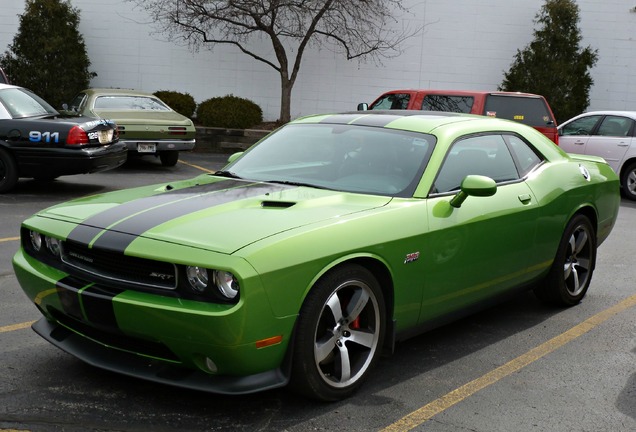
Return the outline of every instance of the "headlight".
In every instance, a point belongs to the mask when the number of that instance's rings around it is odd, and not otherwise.
[[[188,266],[186,269],[186,273],[187,279],[191,287],[195,292],[199,293],[203,293],[207,289],[209,281],[208,273],[207,269],[200,267],[196,267]]]
[[[59,258],[61,257],[61,244],[60,240],[46,236],[45,239],[46,246],[50,253],[56,257]]]
[[[224,271],[214,271],[214,282],[217,288],[222,295],[226,298],[231,300],[236,298],[239,292],[239,286],[238,282],[232,273]]]
[[[36,252],[40,252],[42,245],[42,236],[38,233],[34,231],[29,231],[29,236],[31,244],[31,245],[35,251]]]
[[[210,295],[218,299],[229,300],[236,300],[239,293],[239,283],[235,276],[230,272],[217,270],[212,270],[196,266],[186,266],[185,273],[188,284],[191,291],[198,295]]]

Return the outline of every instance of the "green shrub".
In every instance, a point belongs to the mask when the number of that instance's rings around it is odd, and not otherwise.
[[[162,90],[154,93],[154,95],[158,97],[175,111],[182,115],[191,118],[196,108],[196,103],[193,97],[188,93],[182,93],[175,91]]]
[[[248,129],[262,122],[263,118],[262,109],[255,103],[247,99],[234,96],[230,94],[222,97],[215,97],[200,103],[197,109],[197,121],[204,126],[237,129]]]

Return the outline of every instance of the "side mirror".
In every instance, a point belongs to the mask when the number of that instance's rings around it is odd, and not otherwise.
[[[460,192],[451,199],[450,204],[452,207],[459,208],[468,196],[483,197],[491,196],[495,194],[497,190],[497,186],[495,181],[489,177],[477,175],[469,175],[461,182]]]
[[[357,106],[357,110],[360,111],[367,111],[368,109],[368,104],[366,103],[359,103]]]
[[[229,156],[228,161],[228,163],[230,163],[234,161],[240,157],[243,153],[244,152],[236,152]]]

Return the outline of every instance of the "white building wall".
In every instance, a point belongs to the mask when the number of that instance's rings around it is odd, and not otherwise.
[[[411,6],[411,15],[404,17],[414,25],[425,25],[424,33],[406,42],[401,57],[386,60],[380,65],[346,60],[328,50],[313,50],[306,54],[293,92],[292,117],[315,113],[355,109],[358,102],[370,102],[385,90],[397,88],[497,89],[517,50],[522,49],[532,40],[533,20],[544,0],[408,0],[403,3]],[[85,39],[92,70],[99,74],[90,85],[97,87],[123,87],[148,91],[173,90],[190,93],[198,103],[210,97],[232,94],[253,100],[262,107],[267,120],[277,119],[279,112],[280,88],[278,75],[273,69],[230,47],[220,46],[194,53],[155,34],[147,16],[128,2],[121,0],[72,0],[72,5],[81,11],[80,30]],[[636,109],[636,56],[632,55],[635,49],[636,17],[634,0],[579,0],[583,44],[599,49],[599,60],[592,72],[595,83],[592,89],[590,109]],[[24,12],[25,0],[0,0],[0,50],[7,50],[18,28],[18,15]],[[260,52],[271,53],[271,48],[264,42]]]

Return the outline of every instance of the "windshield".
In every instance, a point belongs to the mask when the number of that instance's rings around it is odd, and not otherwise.
[[[21,88],[8,88],[0,91],[0,102],[13,118],[19,118],[36,117],[52,115],[57,115],[58,113],[54,108],[38,96],[28,90]]]
[[[412,196],[419,181],[432,151],[435,139],[432,135],[356,125],[312,124],[291,124],[280,129],[253,147],[240,158],[225,168],[224,174],[252,180],[296,184],[342,191],[405,197]]]

